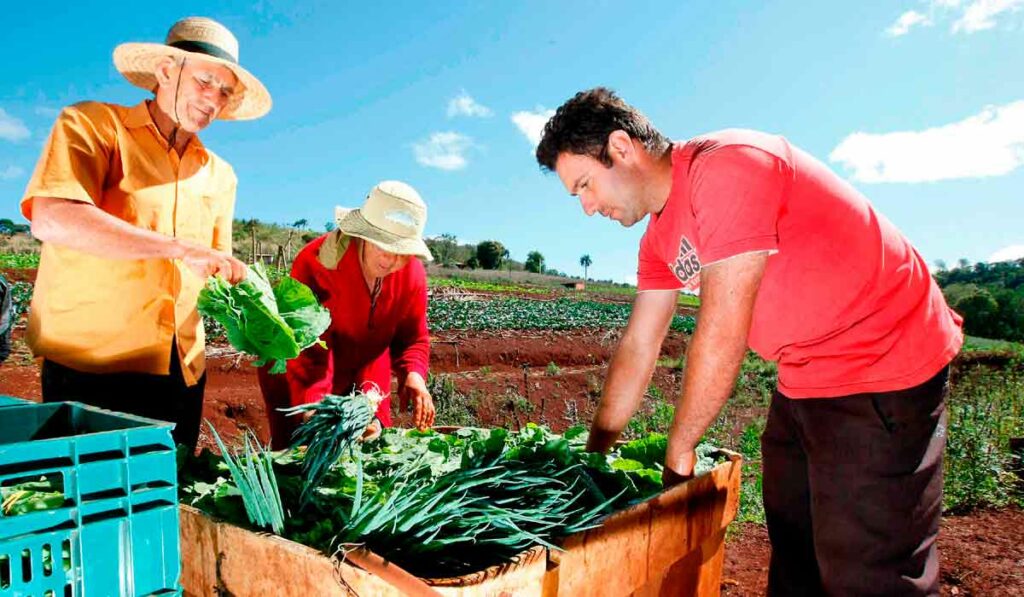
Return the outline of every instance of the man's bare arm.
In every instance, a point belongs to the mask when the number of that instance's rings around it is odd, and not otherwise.
[[[682,394],[678,402],[669,438],[665,467],[666,486],[671,478],[685,478],[692,474],[695,461],[694,449],[703,434],[716,417],[730,396],[747,348],[747,341],[757,292],[767,263],[768,253],[746,253],[706,266],[701,273],[701,302],[697,327],[688,350]]]
[[[245,278],[245,265],[234,257],[196,243],[164,235],[157,232],[140,228],[107,213],[89,203],[46,197],[33,197],[32,202],[32,234],[41,241],[70,248],[85,253],[110,259],[180,259],[201,277],[218,274],[233,283]]]
[[[605,452],[613,445],[637,408],[649,383],[664,339],[675,312],[678,295],[676,291],[649,291],[638,294],[634,302],[632,314],[610,364],[601,399],[592,424],[588,444],[588,451]]]

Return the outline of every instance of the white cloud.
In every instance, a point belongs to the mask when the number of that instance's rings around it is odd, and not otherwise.
[[[463,169],[469,164],[465,154],[473,145],[471,138],[456,132],[435,132],[426,140],[412,144],[416,161],[422,165],[450,171]]]
[[[511,119],[520,131],[531,143],[535,147],[539,144],[544,127],[548,120],[555,114],[555,110],[547,110],[542,107],[538,107],[535,112],[525,111],[516,112],[512,115]]]
[[[30,132],[23,122],[15,117],[10,115],[0,107],[0,138],[8,141],[17,142],[25,139],[30,136]]]
[[[447,109],[447,117],[452,118],[457,116],[480,117],[489,117],[493,114],[492,110],[480,104],[463,89],[458,96],[450,100]]]
[[[914,10],[910,10],[903,13],[890,27],[886,29],[886,33],[893,37],[897,37],[905,35],[915,26],[930,26],[933,22],[924,14]]]
[[[1015,260],[1024,259],[1024,244],[1020,245],[1011,245],[1003,248],[993,253],[987,260],[990,263]]]
[[[978,113],[958,122],[919,131],[902,131],[879,134],[856,132],[843,139],[828,156],[831,161],[842,163],[854,180],[867,183],[898,182],[914,183],[965,178],[980,178],[1004,175],[1024,164],[1024,100],[1000,106],[988,106]]]
[[[1009,13],[1016,12],[1024,8],[1024,0],[970,0],[966,2],[959,0],[923,0],[928,8],[921,10],[908,10],[902,13],[893,24],[886,29],[886,34],[893,37],[898,37],[908,34],[913,28],[930,26],[939,21],[946,22],[953,21],[950,30],[954,33],[972,33],[994,28],[997,24],[997,18],[1003,18]]]
[[[26,173],[22,168],[12,165],[0,170],[0,180],[11,180],[19,178]]]
[[[996,17],[1007,12],[1015,12],[1024,7],[1024,0],[974,0],[966,6],[961,17],[952,26],[952,32],[961,32],[972,33],[996,27]]]

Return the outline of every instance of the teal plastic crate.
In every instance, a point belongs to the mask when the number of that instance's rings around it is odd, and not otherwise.
[[[0,512],[0,597],[17,596],[48,597],[167,595],[179,594],[180,556],[175,449],[170,424],[108,411],[75,402],[5,406],[0,415],[0,485],[7,500]],[[26,511],[17,489],[27,482],[45,483],[52,491],[47,509]]]
[[[0,407],[26,405],[32,403],[23,399],[7,396],[0,395]]]

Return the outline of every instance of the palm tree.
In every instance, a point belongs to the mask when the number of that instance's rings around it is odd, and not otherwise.
[[[581,256],[579,262],[582,267],[584,267],[584,282],[588,281],[587,280],[587,272],[588,268],[592,265],[592,260],[588,253]]]
[[[512,281],[512,272],[511,274],[512,266],[509,250],[507,248],[503,250],[501,257],[506,263],[508,268],[509,280]]]

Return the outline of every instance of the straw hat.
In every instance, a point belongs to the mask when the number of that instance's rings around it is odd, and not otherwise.
[[[241,84],[242,90],[233,96],[217,118],[228,120],[243,120],[259,118],[269,112],[272,102],[269,92],[257,78],[239,65],[238,42],[234,35],[223,25],[211,19],[202,17],[187,17],[175,23],[169,31],[164,44],[150,43],[124,43],[115,48],[113,57],[116,68],[134,85],[150,91],[155,91],[157,84],[155,70],[160,61],[167,57],[193,57],[222,65],[232,70]]]
[[[427,207],[419,195],[410,185],[397,181],[383,181],[372,188],[363,206],[357,209],[336,207],[335,216],[338,229],[347,235],[368,240],[386,251],[398,254],[418,256],[432,262],[433,257],[422,237],[427,217]]]

